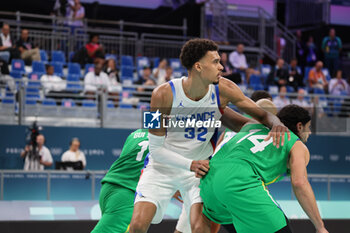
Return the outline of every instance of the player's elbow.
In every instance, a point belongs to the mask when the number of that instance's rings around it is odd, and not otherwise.
[[[291,183],[294,189],[300,189],[305,187],[308,183],[308,182],[307,178],[297,178],[293,179],[292,177]]]

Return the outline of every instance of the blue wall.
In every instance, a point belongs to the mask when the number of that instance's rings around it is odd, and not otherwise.
[[[45,135],[46,141],[45,145],[50,149],[54,161],[61,161],[61,156],[69,147],[70,140],[74,137],[78,137],[81,142],[81,149],[85,154],[87,161],[87,165],[86,169],[95,170],[107,170],[111,165],[119,156],[125,140],[132,130],[118,129],[83,128],[74,127],[44,127],[41,133]],[[22,158],[20,158],[20,153],[25,145],[25,135],[27,127],[25,126],[16,126],[0,125],[0,169],[22,169],[24,163]],[[53,165],[51,169],[55,168]]]
[[[46,146],[50,149],[55,161],[60,161],[62,153],[68,149],[71,138],[78,137],[81,141],[81,149],[85,152],[87,160],[87,169],[96,170],[107,170],[110,166],[120,154],[122,147],[127,136],[133,130],[117,129],[83,128],[71,127],[45,127],[42,131],[46,138]],[[312,135],[307,144],[311,154],[311,159],[308,168],[309,173],[313,173],[346,174],[350,174],[350,151],[348,150],[350,142],[350,137],[326,136],[318,136]],[[0,125],[0,169],[23,169],[23,159],[20,158],[20,152],[23,148],[25,144],[25,134],[27,126],[16,126]]]

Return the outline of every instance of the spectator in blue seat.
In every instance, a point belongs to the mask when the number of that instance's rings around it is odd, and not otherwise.
[[[110,59],[108,59],[107,62],[106,66],[104,70],[105,72],[108,76],[109,83],[108,86],[108,91],[110,99],[115,103],[115,106],[117,106],[119,99],[119,94],[122,90],[122,86],[120,82],[120,80],[116,66],[115,60],[112,58]]]
[[[300,88],[298,91],[298,93],[297,98],[292,100],[292,104],[294,104],[304,108],[308,110],[309,111],[311,111],[311,107],[312,107],[310,103],[306,100],[304,99],[305,95],[306,95],[305,90]]]
[[[287,83],[288,85],[293,87],[296,93],[298,90],[298,88],[303,86],[303,77],[301,71],[302,70],[299,70],[297,66],[298,62],[299,61],[295,58],[293,58],[290,63],[289,70],[289,74],[288,83]]]
[[[29,32],[27,29],[23,29],[21,32],[21,36],[19,40],[16,42],[16,46],[20,52],[21,56],[21,59],[23,59],[27,65],[31,65],[32,61],[39,61],[41,60],[40,56],[40,52],[39,48],[34,46],[32,42],[33,41],[29,39]]]
[[[53,160],[49,149],[45,146],[44,147],[45,139],[44,135],[40,134],[36,137],[36,146],[31,145],[27,145],[20,155],[24,160],[24,170],[44,170],[44,167],[50,167],[52,164]]]
[[[62,78],[55,75],[54,74],[54,67],[51,65],[46,65],[46,74],[42,75],[40,79],[41,84],[43,88],[44,92],[47,97],[49,96],[53,98],[57,97],[57,94],[62,93],[66,88],[66,83]]]
[[[276,105],[277,109],[280,109],[290,104],[290,101],[288,97],[286,97],[287,89],[285,86],[281,86],[279,92],[279,96],[278,96],[273,99],[273,103]]]
[[[315,89],[320,89],[325,91],[326,93],[328,90],[328,83],[322,70],[323,68],[323,63],[322,61],[318,61],[315,66],[315,67],[310,70],[308,78],[309,87]]]
[[[349,87],[348,86],[347,82],[342,77],[342,70],[338,70],[336,73],[336,76],[330,80],[328,90],[329,90],[329,94],[332,95],[340,96],[341,95],[347,93]]]
[[[109,86],[109,78],[107,74],[106,73],[102,71],[103,67],[104,61],[103,59],[95,59],[94,63],[95,67],[94,66],[94,71],[91,71],[86,74],[84,80],[84,92],[89,97],[87,98],[94,99],[94,95],[99,91],[107,91]]]
[[[288,77],[289,75],[288,70],[285,66],[284,59],[280,58],[278,58],[276,62],[276,66],[272,68],[270,74],[268,75],[267,82],[268,85],[276,85],[279,87],[287,85],[288,81]]]
[[[152,76],[150,67],[144,67],[142,71],[142,73],[141,80],[140,78],[137,82],[133,83],[137,85],[143,85],[139,87],[137,87],[137,91],[138,93],[134,96],[139,98],[141,102],[151,102],[147,99],[149,98],[150,99],[153,89],[156,84],[156,81],[153,76]]]

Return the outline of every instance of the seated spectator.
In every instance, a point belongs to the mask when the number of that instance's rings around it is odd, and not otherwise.
[[[62,78],[55,75],[54,74],[54,67],[51,65],[46,65],[46,74],[42,75],[40,79],[41,84],[44,90],[45,95],[48,96],[54,97],[56,95],[54,94],[60,93],[66,89],[66,83]]]
[[[157,68],[154,68],[152,73],[153,73],[154,78],[157,80],[157,84],[159,85],[165,82],[166,70],[166,68],[168,64],[167,60],[164,58],[162,59],[161,59],[159,63]]]
[[[281,86],[279,92],[279,96],[278,96],[273,99],[273,103],[275,104],[278,109],[280,109],[289,104],[290,104],[290,101],[288,97],[286,97],[287,89],[285,86]]]
[[[346,94],[348,90],[348,85],[346,81],[347,80],[342,79],[342,71],[340,70],[339,69],[336,73],[336,77],[332,78],[329,83],[329,94],[331,95],[335,95],[339,96],[343,94]]]
[[[242,44],[238,44],[237,47],[236,51],[233,51],[229,56],[229,60],[232,66],[235,70],[237,72],[245,72],[248,67],[248,66],[245,55],[244,54],[244,45]]]
[[[98,90],[107,90],[109,86],[109,79],[108,75],[104,72],[102,71],[104,60],[100,59],[95,59],[94,66],[94,71],[89,72],[85,75],[84,82],[84,90],[85,94],[91,97],[91,95],[95,95]]]
[[[174,79],[173,72],[173,70],[171,66],[167,66],[166,69],[166,73],[164,83],[169,81],[173,79]],[[163,83],[158,83],[158,85],[162,84]]]
[[[45,139],[44,135],[40,134],[36,137],[36,143],[37,143],[36,147],[33,147],[33,145],[27,145],[24,150],[25,151],[21,152],[21,157],[24,158],[24,170],[44,170],[44,167],[50,167],[52,164],[53,160],[51,154],[49,150],[46,146],[44,146]]]
[[[8,63],[10,62],[10,59],[17,58],[19,58],[19,52],[14,43],[11,37],[10,32],[10,28],[9,24],[5,23],[4,23],[2,28],[2,32],[0,35],[0,58],[1,58]]]
[[[284,60],[282,58],[278,58],[276,62],[276,66],[272,68],[272,69],[269,75],[268,74],[267,83],[269,85],[276,85],[279,87],[287,85],[288,77],[288,71],[284,64]]]
[[[20,38],[17,42],[16,45],[21,55],[21,59],[23,59],[27,65],[31,65],[32,61],[40,61],[40,52],[39,48],[35,47],[34,46],[32,42],[29,38],[29,32],[27,29],[23,29],[21,33],[21,37]]]
[[[227,53],[223,52],[222,54],[221,52],[221,63],[223,67],[222,73],[221,75],[226,78],[230,80],[239,85],[240,84],[242,84],[242,80],[241,75],[239,72],[234,72],[230,63],[228,62]]]
[[[317,89],[321,89],[325,91],[328,91],[328,83],[322,71],[323,66],[323,62],[322,61],[318,61],[315,66],[315,67],[310,70],[309,74],[309,78],[308,80],[310,88]]]
[[[296,93],[298,90],[298,88],[303,86],[303,77],[301,71],[297,66],[298,62],[296,58],[295,58],[291,60],[289,70],[289,74],[288,85],[293,87]]]
[[[91,34],[90,37],[89,43],[88,43],[78,51],[75,53],[72,59],[73,62],[79,63],[82,67],[86,65],[85,64],[89,63],[93,63],[96,58],[103,59],[105,58],[105,54],[103,46],[99,43],[99,36],[96,34]]]
[[[1,55],[0,58],[0,86],[5,88],[6,86],[7,85],[12,93],[14,94],[18,91],[17,90],[16,84],[14,78],[9,75],[9,70],[8,63],[5,61],[1,59]],[[1,94],[1,89],[0,92]]]
[[[140,93],[135,94],[135,96],[140,98],[140,101],[145,102],[147,101],[143,98],[150,98],[154,87],[156,85],[156,81],[152,75],[151,73],[151,69],[148,67],[144,67],[142,71],[142,73],[141,80],[140,78],[137,82],[133,83],[137,85],[142,85],[142,87],[138,87],[136,91]]]
[[[302,107],[308,110],[311,110],[311,104],[307,101],[304,99],[305,95],[305,90],[303,89],[299,89],[298,92],[297,98],[292,100],[292,104],[294,104]]]
[[[110,96],[112,96],[111,100],[115,103],[116,107],[119,99],[119,94],[122,90],[122,86],[120,82],[120,77],[119,79],[118,71],[116,68],[116,64],[114,59],[112,58],[107,60],[107,65],[105,69],[105,72],[108,76],[109,81],[108,90]]]
[[[70,143],[70,147],[68,151],[64,152],[61,158],[61,161],[64,162],[76,162],[81,161],[84,169],[86,166],[86,160],[85,156],[83,152],[79,150],[80,146],[80,142],[78,138],[73,138]]]

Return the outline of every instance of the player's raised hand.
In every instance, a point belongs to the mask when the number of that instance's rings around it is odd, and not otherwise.
[[[192,162],[190,170],[194,172],[195,172],[195,176],[198,178],[203,178],[201,177],[205,176],[209,169],[209,160],[200,160],[194,161],[196,160],[192,161]]]
[[[291,138],[289,130],[283,123],[279,123],[281,124],[274,125],[270,131],[268,135],[264,140],[265,141],[271,140],[270,139],[271,137],[273,141],[273,145],[279,148],[280,142],[281,141],[281,146],[285,145],[284,144],[285,138],[285,133],[287,133],[288,137],[288,141]],[[281,139],[281,137],[282,138],[282,142]]]

